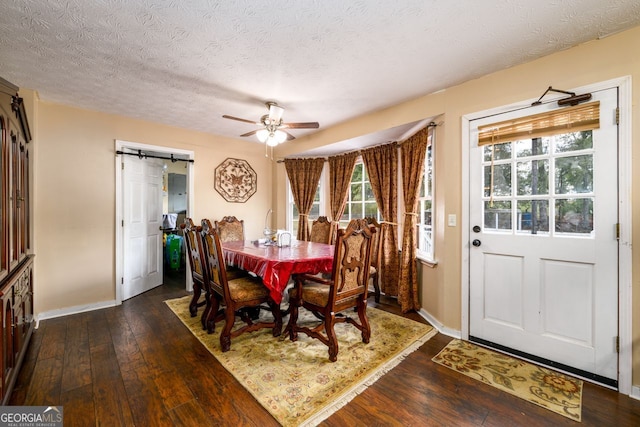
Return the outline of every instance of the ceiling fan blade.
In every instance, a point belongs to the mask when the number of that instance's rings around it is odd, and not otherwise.
[[[227,115],[223,115],[222,117],[228,119],[239,121],[252,124],[255,125],[261,125],[261,123],[245,119],[239,118],[232,116]]]
[[[257,133],[259,131],[257,130],[253,130],[255,131],[251,131],[244,134],[240,135],[240,137],[246,137],[251,136]]]
[[[285,140],[289,141],[295,139],[295,138],[296,137],[291,134],[287,132],[280,129],[283,132],[287,135],[287,139]]]
[[[317,122],[302,122],[298,123],[283,123],[280,128],[299,129],[314,129],[319,128],[319,123]]]

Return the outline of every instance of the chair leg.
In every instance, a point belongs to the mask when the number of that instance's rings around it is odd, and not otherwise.
[[[235,310],[231,309],[228,305],[225,311],[225,325],[221,333],[220,338],[220,343],[222,352],[226,352],[230,349],[231,339],[231,330],[235,321]]]
[[[193,290],[193,296],[191,301],[189,305],[190,316],[194,318],[197,314],[197,310],[198,302],[201,294],[201,290],[200,286],[194,283]]]
[[[374,295],[374,299],[376,303],[380,303],[380,295],[379,278],[379,274],[377,271],[376,273],[373,277]]]
[[[362,334],[362,339],[363,343],[367,344],[370,342],[371,330],[370,324],[367,317],[366,312],[366,301],[364,300],[359,302],[357,307],[358,311],[358,315],[362,329],[361,336]]]
[[[206,329],[208,334],[211,334],[215,332],[215,325],[218,315],[220,304],[220,299],[219,295],[215,293],[210,293],[210,305],[205,322],[204,329]]]
[[[203,329],[207,330],[207,322],[209,314],[211,310],[211,300],[212,296],[211,296],[210,292],[206,292],[205,295],[205,299],[206,303],[205,307],[201,316],[201,322]]]
[[[297,341],[297,330],[296,330],[298,314],[299,306],[296,301],[290,300],[290,302],[288,310],[290,311],[289,316],[289,320],[287,325],[285,329],[285,333],[287,332],[289,333],[289,337],[291,341]]]
[[[334,330],[335,322],[335,314],[331,313],[331,314],[325,317],[325,331],[327,336],[328,344],[329,361],[334,362],[337,360],[338,348],[338,342],[337,337]]]

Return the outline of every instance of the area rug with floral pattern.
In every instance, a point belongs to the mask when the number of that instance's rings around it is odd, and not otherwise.
[[[351,325],[343,323],[336,325],[336,332],[339,342],[338,360],[332,364],[328,359],[328,347],[318,341],[299,333],[298,341],[292,343],[286,335],[274,339],[270,329],[264,329],[248,334],[244,334],[232,340],[230,350],[224,353],[220,351],[219,332],[224,324],[216,324],[216,333],[210,335],[202,329],[199,316],[190,317],[188,307],[190,296],[164,301],[187,327],[231,374],[246,388],[277,421],[284,426],[315,425],[339,409],[436,334],[436,330],[428,325],[369,307],[367,311],[372,330],[370,344],[363,344],[360,332]],[[301,309],[299,322],[317,322],[313,315]]]
[[[506,392],[576,421],[581,421],[581,411],[583,382],[579,380],[555,371],[541,367],[507,355],[478,346],[466,341],[454,339],[439,353],[432,360],[437,363],[502,390]]]

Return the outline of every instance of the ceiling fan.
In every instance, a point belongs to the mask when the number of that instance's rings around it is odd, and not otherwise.
[[[284,123],[281,119],[285,110],[274,102],[266,102],[265,104],[269,112],[261,117],[259,122],[249,120],[227,115],[221,116],[224,118],[253,124],[264,128],[248,132],[239,136],[244,137],[250,136],[255,134],[260,141],[265,143],[269,146],[275,146],[285,141],[296,139],[293,135],[282,129],[315,129],[319,128],[319,122]]]

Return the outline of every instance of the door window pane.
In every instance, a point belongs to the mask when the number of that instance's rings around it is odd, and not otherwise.
[[[517,231],[527,234],[548,234],[549,230],[549,204],[548,200],[519,200],[517,203],[517,212],[518,216]]]
[[[593,231],[593,198],[580,198],[578,199],[558,199],[555,203],[555,232],[570,233],[589,234]]]
[[[497,201],[493,202],[489,201],[484,201],[484,228],[491,230],[512,230],[512,224],[511,201]]]
[[[555,153],[562,153],[575,151],[589,149],[593,149],[593,144],[592,131],[585,131],[581,132],[574,132],[555,136]]]
[[[555,188],[556,194],[565,194],[588,193],[593,192],[593,158],[591,154],[586,155],[563,157],[555,159]]]
[[[511,163],[506,164],[490,165],[484,166],[484,188],[485,197],[496,196],[511,196]],[[491,191],[492,177],[492,171],[493,173],[493,191]]]
[[[511,153],[512,149],[511,146],[511,142],[505,142],[507,143],[485,145],[484,150],[484,160],[488,161],[495,160],[493,161],[511,159]],[[493,160],[492,157],[492,152],[493,154]]]
[[[541,155],[545,155],[549,153],[549,145],[550,141],[549,138],[533,138],[535,139],[521,140],[516,142],[516,157],[520,158],[525,157]]]
[[[535,160],[517,163],[517,195],[533,195],[548,194],[549,188],[548,184],[549,178],[549,162],[546,160]]]

